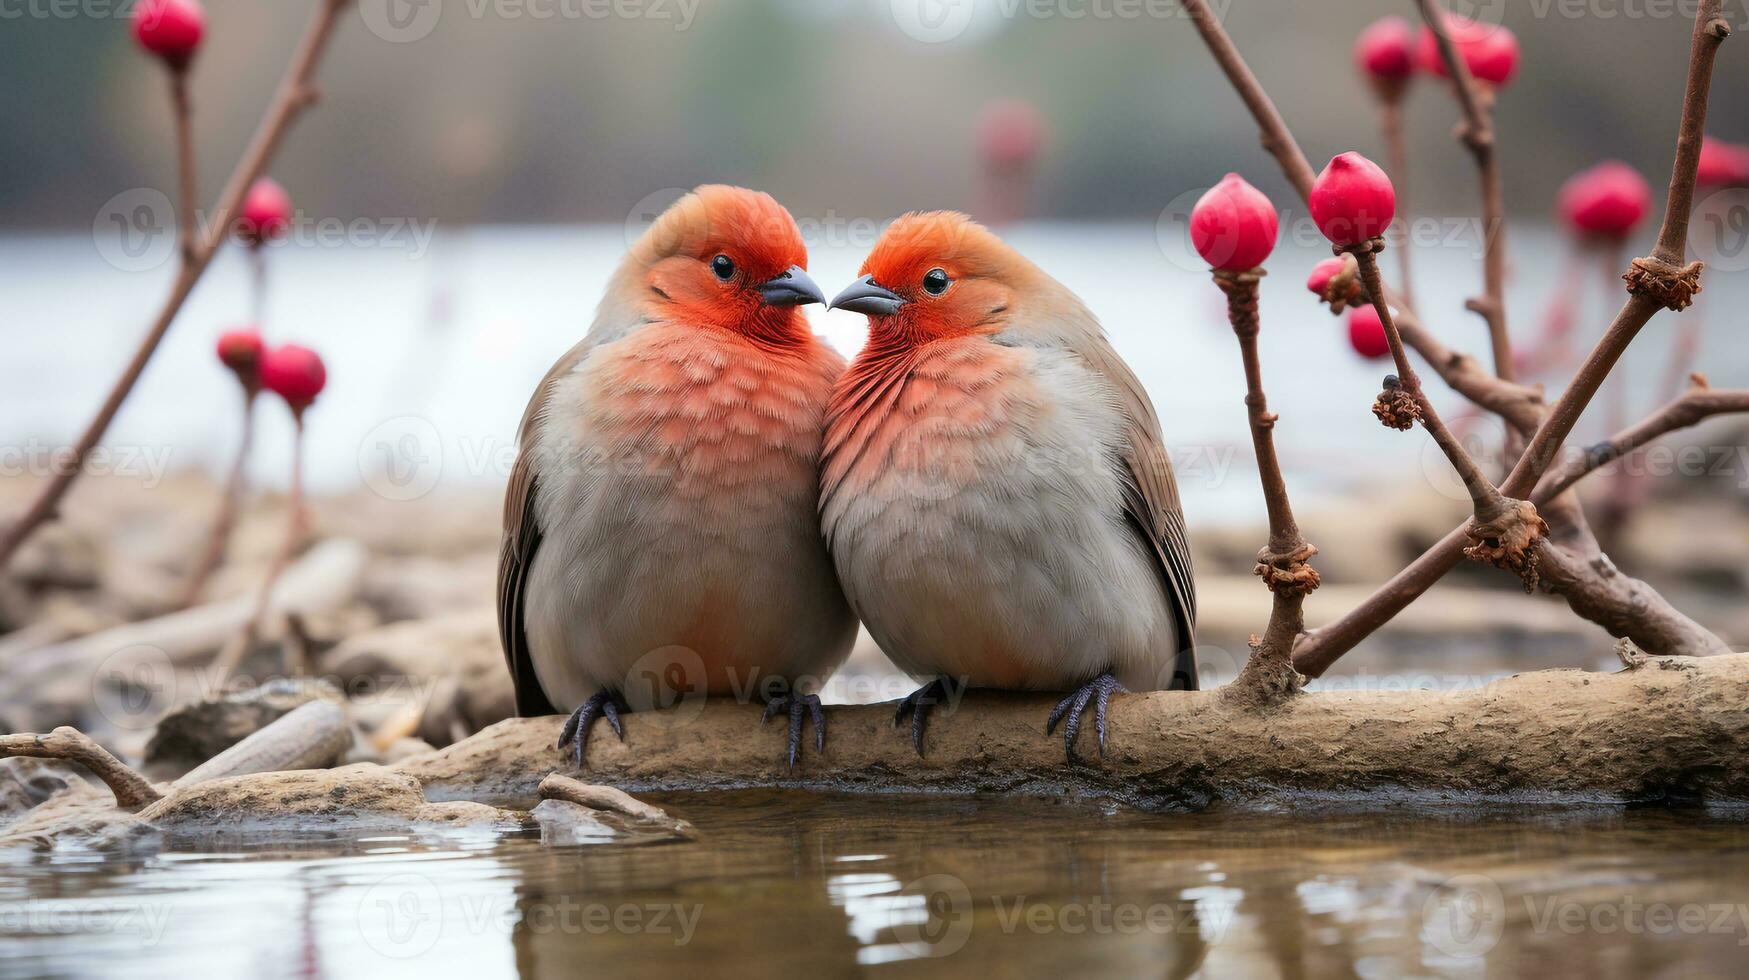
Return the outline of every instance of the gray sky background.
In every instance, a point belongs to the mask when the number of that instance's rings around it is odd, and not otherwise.
[[[1282,203],[1290,197],[1236,99],[1177,7],[1146,0],[615,0],[529,0],[367,0],[345,20],[320,75],[325,100],[299,123],[271,171],[311,216],[411,217],[453,223],[616,221],[656,189],[722,180],[771,190],[800,215],[880,218],[918,207],[977,207],[980,185],[968,128],[981,105],[1011,95],[1034,101],[1052,128],[1038,177],[1035,213],[1043,217],[1153,220],[1170,199],[1237,169]],[[87,229],[102,203],[127,188],[173,185],[164,73],[133,48],[120,0],[0,0],[0,229]],[[1495,0],[1482,6],[1517,32],[1526,49],[1519,77],[1503,97],[1498,114],[1510,209],[1542,216],[1563,178],[1607,155],[1626,159],[1662,186],[1672,149],[1690,29],[1691,0]],[[1414,12],[1409,0],[1217,0],[1229,29],[1317,165],[1346,148],[1381,156],[1372,103],[1351,67],[1351,39],[1373,17]],[[210,200],[249,135],[315,3],[311,0],[209,0],[209,33],[194,78],[203,198]],[[1424,214],[1470,211],[1475,193],[1473,173],[1450,133],[1457,109],[1439,86],[1424,80],[1410,96],[1414,195]],[[1719,61],[1711,132],[1749,141],[1749,41],[1731,41]],[[933,44],[906,33],[904,22],[922,8],[953,15],[956,2],[977,5],[969,25],[952,40]],[[1728,0],[1726,13],[1742,31],[1745,0]],[[398,4],[404,29],[383,19]]]

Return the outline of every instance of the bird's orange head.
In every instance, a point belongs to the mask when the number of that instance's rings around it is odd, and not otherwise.
[[[985,227],[957,212],[910,213],[889,226],[864,262],[861,277],[832,301],[831,307],[862,312],[870,317],[871,338],[916,345],[971,333],[993,333],[1006,326],[1015,303],[1035,277],[1036,269]]]
[[[686,195],[665,211],[633,246],[620,274],[630,279],[620,285],[637,290],[643,308],[667,319],[733,331],[770,346],[790,346],[812,337],[799,305],[824,302],[824,297],[806,273],[807,250],[793,216],[766,193],[725,185],[704,185]]]

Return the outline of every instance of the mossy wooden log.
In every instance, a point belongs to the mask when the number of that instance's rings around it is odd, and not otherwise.
[[[759,706],[715,701],[626,717],[623,744],[603,724],[593,736],[580,778],[638,791],[777,786],[882,793],[951,792],[1106,795],[1142,805],[1176,807],[1330,800],[1369,804],[1407,798],[1438,801],[1609,802],[1692,800],[1749,801],[1749,653],[1701,659],[1658,659],[1616,673],[1558,670],[1520,674],[1473,689],[1450,692],[1355,691],[1303,693],[1276,707],[1251,708],[1228,690],[1119,696],[1112,701],[1105,758],[1098,757],[1089,724],[1080,737],[1081,763],[1067,763],[1062,740],[1043,733],[1055,697],[971,692],[954,709],[936,708],[920,759],[904,733],[894,729],[892,705],[831,707],[825,753],[809,750],[793,770],[784,764],[782,725],[761,726]],[[555,747],[561,717],[506,720],[446,749],[406,759],[396,767],[420,779],[429,800],[470,800],[532,807],[543,776],[572,768]]]

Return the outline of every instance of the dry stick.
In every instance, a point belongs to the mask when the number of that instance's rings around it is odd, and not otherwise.
[[[6,567],[20,545],[37,528],[56,514],[59,504],[82,471],[85,460],[94,449],[143,372],[177,314],[225,238],[231,218],[249,185],[258,177],[278,147],[292,120],[317,97],[310,82],[339,16],[350,0],[323,0],[265,116],[221,194],[210,224],[191,246],[187,245],[171,290],[145,337],[75,446],[67,464],[51,477],[26,511],[0,534],[0,570]]]
[[[302,408],[294,407],[294,447],[289,496],[289,512],[285,536],[261,584],[252,614],[241,631],[223,648],[215,659],[213,667],[214,680],[221,685],[227,681],[257,641],[274,587],[307,533],[308,523],[303,487],[304,424]]]
[[[1547,473],[1533,495],[1533,499],[1539,501],[1549,500],[1567,491],[1592,472],[1641,448],[1668,433],[1693,426],[1711,417],[1724,414],[1749,413],[1749,390],[1714,390],[1706,386],[1705,379],[1697,374],[1690,390],[1663,406],[1648,418],[1587,449],[1583,454],[1568,457],[1563,464]]]
[[[1269,412],[1262,380],[1259,352],[1258,280],[1263,274],[1261,269],[1235,273],[1216,269],[1213,278],[1228,298],[1230,323],[1239,342],[1247,384],[1246,406],[1270,526],[1269,544],[1259,552],[1255,569],[1273,595],[1272,611],[1263,637],[1252,637],[1253,654],[1233,690],[1269,703],[1300,689],[1291,661],[1293,646],[1304,629],[1303,600],[1320,585],[1319,575],[1308,561],[1318,550],[1306,541],[1294,517],[1272,434],[1277,416]]]
[[[142,776],[77,729],[61,726],[46,734],[15,734],[0,736],[0,757],[26,757],[69,761],[81,765],[108,785],[114,793],[118,806],[128,810],[135,810],[162,799],[162,795]]]
[[[178,239],[182,264],[190,264],[197,232],[195,210],[198,197],[197,174],[192,131],[192,112],[188,89],[188,67],[185,62],[170,67],[171,93],[174,114],[179,178],[178,222]]]
[[[1404,247],[1398,249],[1398,263],[1402,305],[1411,309],[1416,307],[1411,274],[1411,250],[1408,239],[1411,212],[1409,188],[1409,169],[1404,131],[1403,108],[1403,90],[1399,86],[1396,91],[1382,97],[1380,112],[1380,125],[1394,182],[1399,215],[1405,228]]]
[[[1626,277],[1631,295],[1557,403],[1551,409],[1500,489],[1510,497],[1528,493],[1552,464],[1579,417],[1630,342],[1660,308],[1682,309],[1698,289],[1699,263],[1682,267],[1713,64],[1720,44],[1731,33],[1728,24],[1719,16],[1720,0],[1704,0],[1696,16],[1677,149],[1660,236],[1651,256],[1636,260]],[[1296,650],[1295,664],[1303,673],[1318,677],[1339,657],[1413,601],[1461,560],[1466,529],[1455,529],[1346,616],[1308,635]]]
[[[1384,290],[1375,252],[1384,246],[1381,237],[1358,245],[1339,248],[1356,256],[1363,286],[1381,320],[1399,375],[1385,378],[1385,388],[1373,410],[1385,425],[1406,430],[1419,420],[1455,468],[1472,499],[1475,517],[1467,532],[1474,544],[1464,552],[1473,559],[1486,561],[1518,574],[1529,592],[1538,582],[1536,544],[1547,535],[1548,527],[1530,502],[1508,498],[1489,481],[1442,420],[1427,397],[1383,296]]]
[[[209,532],[207,544],[176,608],[188,608],[198,600],[211,576],[222,559],[239,511],[244,494],[247,460],[252,446],[255,410],[259,390],[245,386],[242,436],[224,488],[219,511]]]
[[[1560,407],[1567,418],[1555,428],[1546,427],[1541,390],[1499,380],[1481,371],[1473,357],[1447,349],[1399,307],[1398,324],[1402,337],[1460,393],[1503,417],[1516,432],[1553,435],[1555,445],[1542,444],[1537,456],[1522,454],[1518,465],[1531,467],[1530,475],[1514,474],[1501,489],[1509,496],[1521,496],[1547,466],[1595,389],[1569,388]],[[1310,676],[1317,676],[1342,655],[1426,591],[1461,560],[1469,535],[1468,525],[1454,529],[1360,605],[1338,620],[1308,634],[1296,649],[1295,667]],[[1705,115],[1707,90],[1717,46],[1730,31],[1719,17],[1719,0],[1705,0],[1697,13],[1677,156],[1661,242],[1674,241],[1675,255],[1680,261]],[[1309,194],[1315,175],[1280,116],[1204,0],[1182,0],[1195,27],[1257,123],[1264,144],[1304,200]],[[1638,320],[1633,332],[1646,323],[1659,304],[1635,294],[1617,318],[1617,324]],[[1601,366],[1606,374],[1620,351]]]
[[[1492,96],[1474,78],[1451,38],[1446,13],[1436,0],[1416,0],[1422,17],[1434,37],[1466,119],[1458,134],[1475,161],[1480,179],[1484,228],[1484,296],[1470,300],[1465,307],[1483,316],[1488,326],[1497,376],[1506,381],[1516,379],[1504,302],[1505,262],[1505,220],[1502,181],[1496,156],[1492,114]]]

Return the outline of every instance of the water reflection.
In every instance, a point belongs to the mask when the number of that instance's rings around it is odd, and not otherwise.
[[[1735,976],[1749,944],[1749,830],[1736,813],[1585,810],[1149,814],[1040,800],[894,799],[749,792],[662,800],[701,829],[701,840],[665,846],[544,848],[530,836],[248,842],[174,839],[165,854],[128,862],[67,853],[0,863],[0,975],[96,975],[116,971],[185,976],[565,976],[611,971],[616,978],[694,973],[765,975],[778,970],[837,975],[902,967],[929,977],[965,974],[1355,976],[1522,974],[1530,971]]]

